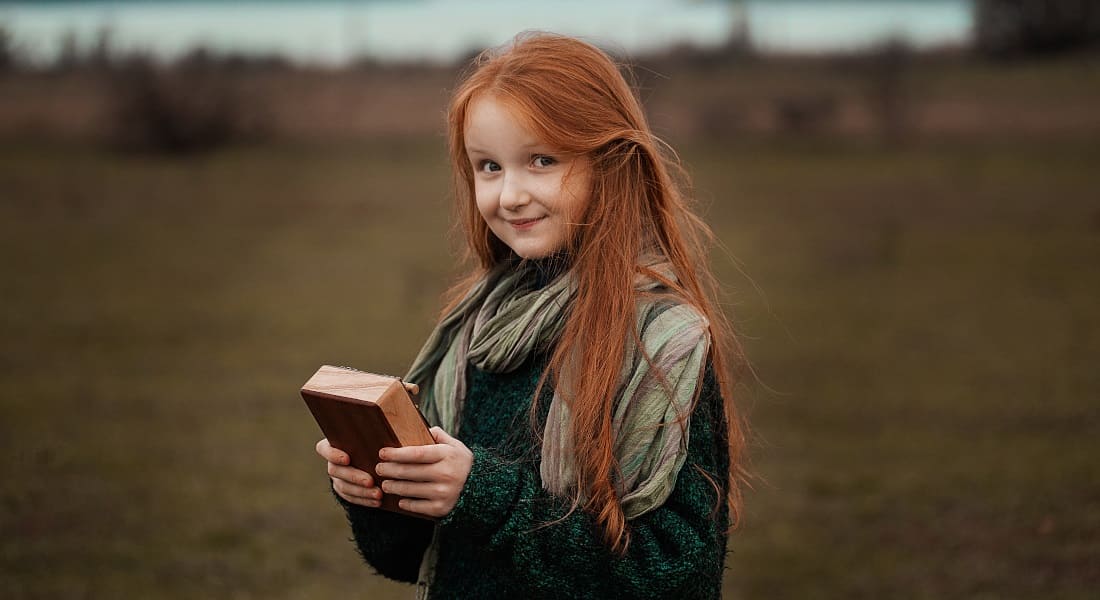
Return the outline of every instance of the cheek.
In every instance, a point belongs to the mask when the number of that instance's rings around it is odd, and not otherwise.
[[[474,194],[475,203],[479,212],[484,218],[488,218],[494,214],[496,209],[496,204],[494,198],[489,192],[486,186],[482,185],[475,185]]]
[[[559,197],[559,211],[565,215],[572,219],[580,219],[589,202],[590,193],[589,184],[586,178],[576,177],[563,183]]]

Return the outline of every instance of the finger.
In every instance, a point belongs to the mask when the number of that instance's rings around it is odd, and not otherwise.
[[[328,465],[328,473],[331,477],[343,480],[353,484],[369,488],[374,486],[374,481],[370,474],[353,467],[341,466],[330,462]]]
[[[447,491],[443,486],[438,483],[430,482],[422,482],[402,480],[387,480],[382,483],[382,490],[387,494],[393,494],[407,497],[432,500],[442,498],[446,496]]]
[[[445,446],[438,444],[428,444],[430,445],[410,446],[395,448],[384,448],[379,451],[379,456],[381,460],[403,463],[432,463],[437,462],[442,459],[443,454],[446,450]]]
[[[440,427],[436,426],[429,429],[433,437],[438,444],[445,444],[449,445],[456,440]]]
[[[349,503],[372,508],[376,508],[381,505],[381,501],[378,499],[374,499],[367,497],[354,496],[346,493],[337,488],[334,481],[334,490],[342,499]]]
[[[407,511],[432,517],[442,517],[447,513],[442,509],[442,505],[439,501],[410,498],[402,498],[398,504],[399,508]]]
[[[334,489],[343,496],[359,498],[363,499],[380,500],[383,492],[377,487],[367,488],[350,483],[344,480],[333,478],[332,480]]]
[[[331,446],[326,437],[317,442],[315,449],[317,453],[329,462],[339,464],[347,465],[350,461],[350,457],[344,452]]]
[[[433,463],[426,464],[420,463],[405,463],[385,462],[377,464],[375,470],[379,478],[390,479],[400,479],[410,481],[431,481],[439,478],[434,475]]]

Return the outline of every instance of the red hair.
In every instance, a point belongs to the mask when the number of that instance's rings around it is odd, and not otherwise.
[[[546,33],[526,33],[499,49],[487,50],[474,59],[472,69],[453,94],[448,113],[449,150],[452,163],[454,196],[469,249],[479,268],[452,290],[451,306],[488,270],[513,256],[510,249],[493,234],[475,206],[473,170],[465,149],[466,112],[472,101],[485,94],[506,105],[535,136],[561,153],[587,156],[592,166],[590,200],[570,234],[567,256],[578,287],[562,335],[541,381],[552,375],[571,410],[577,479],[575,503],[583,491],[585,510],[595,515],[610,549],[623,553],[630,538],[613,482],[618,468],[613,454],[612,413],[627,343],[637,343],[634,276],[639,272],[638,255],[648,251],[662,254],[671,264],[678,280],[670,285],[675,295],[693,306],[710,321],[711,359],[724,401],[730,466],[726,500],[732,527],[739,523],[742,513],[742,488],[748,478],[743,454],[746,430],[733,401],[734,376],[729,357],[742,364],[742,352],[717,302],[718,286],[708,267],[707,251],[714,236],[689,205],[687,178],[675,155],[651,132],[638,97],[613,60],[595,46],[572,38]],[[568,361],[571,381],[584,383],[564,390],[560,375]]]

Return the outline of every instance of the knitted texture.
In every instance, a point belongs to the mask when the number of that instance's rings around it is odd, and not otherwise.
[[[541,484],[539,446],[533,432],[542,430],[553,391],[547,384],[540,399],[540,422],[532,429],[528,416],[531,399],[549,355],[537,354],[511,373],[489,373],[472,367],[467,371],[468,397],[461,421],[462,440],[474,454],[473,467],[455,508],[439,522],[439,555],[430,598],[668,598],[720,598],[727,537],[728,512],[723,501],[727,483],[728,459],[722,403],[712,368],[707,365],[698,402],[691,418],[687,457],[671,494],[663,504],[628,523],[631,540],[625,556],[615,556],[605,547],[594,517],[580,509],[570,511],[570,502],[546,493]],[[336,497],[347,511],[355,543],[364,560],[382,575],[400,581],[415,582],[420,562],[433,534],[431,522],[349,504]],[[723,487],[717,492],[710,479]]]
[[[613,452],[620,471],[614,483],[624,516],[630,520],[661,504],[668,497],[685,457],[686,427],[664,425],[684,417],[695,394],[710,341],[708,320],[688,303],[673,303],[666,282],[677,280],[669,262],[658,254],[643,255],[635,278],[637,331],[641,333],[643,349],[627,343],[619,387],[612,404],[611,423]],[[421,407],[428,421],[462,440],[461,413],[466,398],[467,370],[473,368],[499,373],[512,371],[530,359],[530,355],[553,345],[561,335],[575,291],[575,274],[566,270],[547,282],[540,278],[556,270],[540,261],[504,262],[485,275],[435,327],[405,379],[421,385]],[[572,413],[559,388],[552,399],[542,438],[542,487],[559,496],[569,495],[577,480],[573,454]],[[570,376],[563,371],[559,383]]]

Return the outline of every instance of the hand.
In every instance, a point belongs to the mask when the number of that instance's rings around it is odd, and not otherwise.
[[[380,507],[382,492],[375,484],[370,474],[350,466],[350,458],[346,453],[331,446],[326,438],[320,440],[316,445],[316,452],[328,462],[327,469],[335,491],[341,498],[350,503],[368,507]]]
[[[473,453],[461,442],[438,427],[432,427],[430,431],[437,444],[396,448],[384,448],[378,453],[381,461],[376,467],[377,474],[384,479],[381,485],[383,492],[405,496],[398,504],[402,509],[432,517],[443,517],[453,509],[469,475],[473,462]]]

